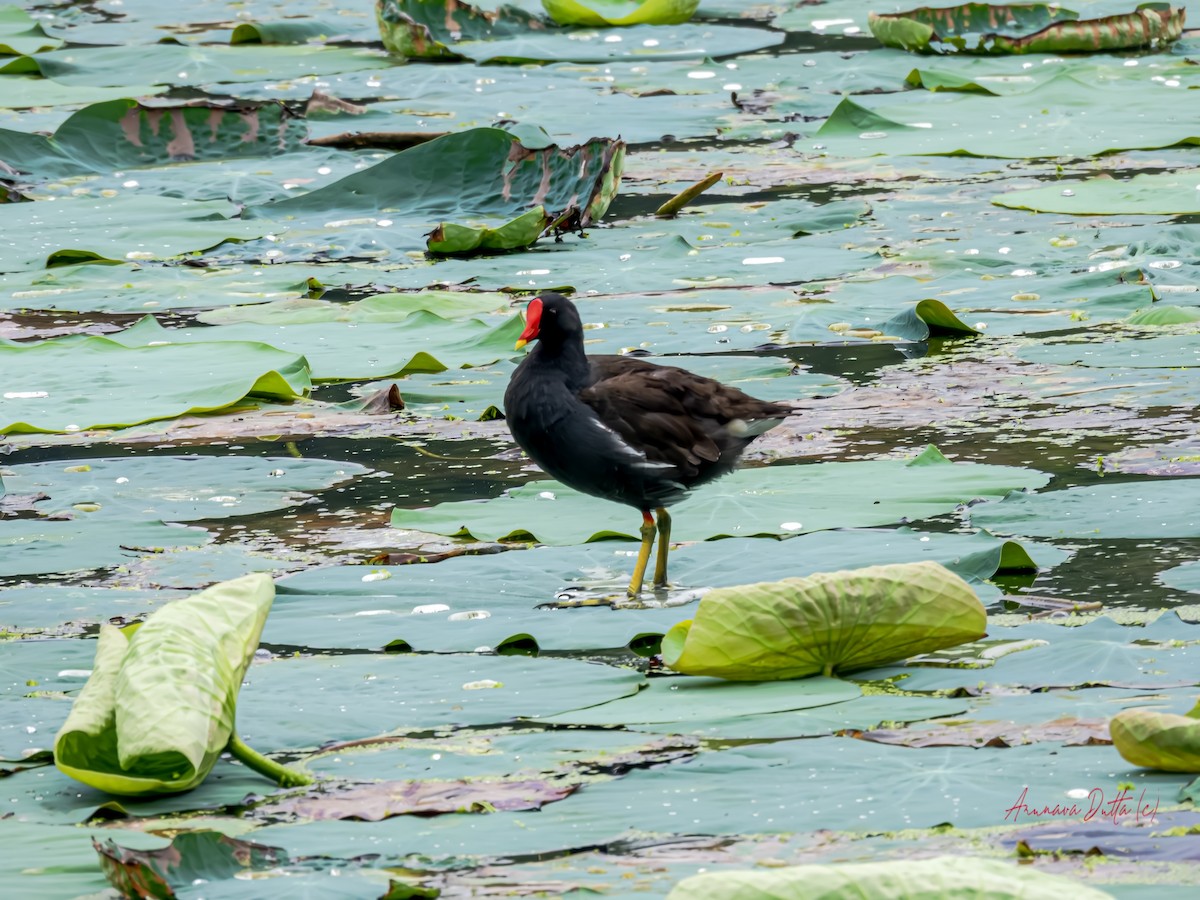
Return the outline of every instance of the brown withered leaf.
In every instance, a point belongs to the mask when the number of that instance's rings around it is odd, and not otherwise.
[[[1068,746],[1111,744],[1107,719],[1078,719],[1067,715],[1047,722],[1032,724],[1008,721],[964,720],[923,727],[843,732],[848,735],[864,740],[916,748],[937,746],[1008,747],[1043,742],[1061,743]]]
[[[335,785],[325,784],[301,795],[293,795],[271,800],[254,808],[257,814],[273,817],[286,816],[307,820],[347,820],[378,821],[398,815],[430,815],[540,809],[545,804],[563,799],[578,788],[579,784],[561,784],[542,779],[532,778],[523,780],[392,781]]]

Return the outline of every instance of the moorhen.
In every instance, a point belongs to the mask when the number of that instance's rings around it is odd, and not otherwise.
[[[735,388],[685,370],[623,356],[585,355],[582,323],[575,305],[562,294],[545,292],[528,302],[525,328],[515,346],[520,349],[531,340],[539,341],[512,374],[504,399],[506,420],[515,441],[546,473],[580,492],[633,506],[642,512],[641,547],[627,593],[635,598],[640,592],[657,526],[659,542],[653,586],[666,586],[671,519],[665,507],[682,499],[690,489],[730,472],[748,443],[778,424],[792,411],[785,405],[758,400]]]

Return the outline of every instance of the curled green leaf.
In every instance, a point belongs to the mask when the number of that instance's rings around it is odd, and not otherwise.
[[[961,321],[947,305],[936,299],[926,298],[893,317],[881,326],[884,333],[897,336],[907,340],[923,341],[931,337],[959,337],[980,335],[981,331]]]
[[[712,590],[702,598],[694,619],[677,624],[663,637],[663,662],[682,673],[751,681],[780,680],[863,669],[979,639],[986,631],[986,611],[967,583],[938,563],[926,561],[863,568]]]
[[[274,597],[274,585],[269,575],[256,574],[221,583],[161,608],[131,635],[111,625],[102,626],[92,674],[55,739],[55,763],[66,775],[101,790],[124,795],[182,792],[202,783],[233,736],[237,697],[245,671],[253,656]]]
[[[1114,745],[1123,758],[1136,765],[1175,772],[1200,772],[1200,720],[1193,717],[1161,712],[1150,708],[1136,708],[1122,711],[1110,721],[1110,731]]]

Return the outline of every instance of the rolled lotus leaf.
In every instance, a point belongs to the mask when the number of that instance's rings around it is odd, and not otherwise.
[[[1135,765],[1168,771],[1193,773],[1200,772],[1200,718],[1161,712],[1146,707],[1122,711],[1110,721],[1110,731],[1114,745],[1122,757]]]
[[[666,900],[810,900],[829,900],[851,897],[861,900],[892,900],[896,898],[975,898],[979,900],[1060,900],[1064,897],[1098,900],[1112,896],[1070,878],[1044,872],[1010,861],[968,857],[942,857],[923,860],[905,860],[837,865],[806,865],[769,870],[719,871],[692,876],[677,883]]]
[[[780,680],[863,669],[976,640],[986,633],[986,611],[967,583],[937,562],[923,561],[817,574],[806,577],[710,590],[701,600],[694,619],[676,624],[662,639],[663,662],[682,673],[751,681]]]
[[[228,743],[234,727],[236,703],[244,674],[253,656],[274,597],[274,583],[267,574],[254,574],[216,585],[158,609],[130,636],[114,626],[102,625],[92,674],[55,739],[54,754],[57,767],[72,778],[110,793],[129,795],[188,791],[202,782]]]

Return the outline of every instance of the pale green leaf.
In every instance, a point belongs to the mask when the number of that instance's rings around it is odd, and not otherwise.
[[[954,897],[969,900],[1060,900],[1064,897],[1099,900],[1110,897],[1108,893],[1082,884],[1078,881],[1010,861],[964,856],[914,860],[897,860],[837,865],[807,865],[768,870],[724,870],[695,875],[677,883],[667,900],[832,900],[852,897],[858,900],[890,900],[901,897],[913,898]]]
[[[1148,708],[1135,708],[1120,712],[1110,722],[1110,730],[1114,745],[1123,758],[1136,765],[1175,772],[1200,772],[1200,720],[1187,715],[1179,715]]]
[[[270,576],[258,574],[219,584],[190,597],[175,601],[155,612],[129,639],[113,626],[103,626],[93,673],[55,739],[55,762],[63,772],[91,786],[113,793],[133,795],[187,791],[201,783],[227,744],[233,731],[237,696],[275,594]]]
[[[853,671],[979,639],[986,632],[986,613],[971,587],[939,563],[924,561],[818,574],[802,578],[717,589],[704,595],[693,620],[676,625],[663,639],[663,661],[679,672],[745,681],[799,678],[815,674]]]
[[[609,0],[589,0],[585,3],[578,0],[542,0],[543,6],[554,21],[563,25],[599,27],[647,24],[654,25],[673,25],[689,21],[699,5],[699,0]]]

